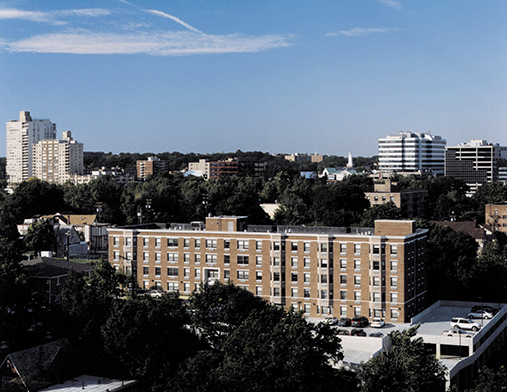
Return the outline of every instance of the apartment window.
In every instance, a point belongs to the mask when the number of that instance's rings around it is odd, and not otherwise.
[[[215,254],[206,254],[206,263],[216,263],[217,261],[217,255]]]
[[[248,280],[249,278],[249,271],[247,270],[241,270],[237,271],[237,278],[240,280]]]
[[[190,254],[188,253],[186,253],[182,256],[184,256],[184,263],[189,264],[190,262]]]
[[[248,250],[249,248],[249,241],[247,240],[238,240],[237,243],[237,248],[241,250]]]
[[[125,240],[125,244],[127,247],[131,247],[132,245],[132,238],[130,237],[126,237]]]
[[[184,268],[184,278],[189,278],[190,276],[190,268]]]
[[[398,309],[391,309],[391,319],[397,319],[399,315],[399,313]]]
[[[196,268],[195,271],[195,279],[198,281],[202,280],[201,279],[201,270],[200,268]]]
[[[361,314],[361,307],[354,307],[354,316],[360,316]]]
[[[361,285],[361,276],[359,275],[354,275],[354,285],[359,286]]]
[[[190,283],[184,283],[184,292],[189,293],[190,291]]]
[[[391,272],[397,272],[397,263],[398,265],[397,261],[391,261]]]
[[[326,243],[321,243],[320,246],[320,251],[323,253],[327,253],[328,249],[328,244]]]
[[[380,286],[380,278],[378,277],[373,277],[372,282],[373,286],[376,287]]]
[[[201,260],[201,254],[196,254],[194,255],[195,263],[196,264],[200,264]]]
[[[114,251],[114,260],[119,261],[120,255],[119,251]]]
[[[280,266],[280,258],[278,257],[274,257],[273,260],[273,266]]]
[[[148,237],[144,237],[143,240],[143,247],[147,248],[148,246],[149,248],[149,239]]]
[[[159,252],[155,252],[155,261],[156,263],[160,263],[161,261],[161,253]]]
[[[177,247],[178,245],[178,238],[167,238],[167,246],[170,247]]]
[[[391,303],[397,303],[398,301],[398,293],[391,293]]]
[[[347,275],[342,275],[344,274],[340,275],[340,284],[345,285],[347,284]]]
[[[256,295],[258,296],[262,296],[262,286],[256,286]]]
[[[398,284],[397,284],[398,282],[398,278],[396,277],[392,277],[390,278],[391,280],[391,287],[393,288],[397,288]]]
[[[155,275],[158,277],[162,276],[161,275],[161,267],[155,267]]]
[[[155,244],[156,248],[160,248],[161,246],[161,238],[155,238]]]
[[[149,252],[143,252],[143,260],[144,262],[148,262],[149,260]]]
[[[358,271],[361,270],[361,260],[354,260],[354,270]]]
[[[298,282],[298,274],[296,273],[292,273],[291,276],[291,282],[296,283]]]
[[[373,296],[373,302],[377,303],[380,302],[380,293],[375,293],[374,291]]]
[[[217,240],[215,239],[206,239],[206,248],[211,249],[216,249],[217,247]]]
[[[293,252],[297,252],[298,248],[298,243],[296,242],[291,242],[291,251]]]
[[[361,291],[354,291],[354,300],[357,301],[361,301]]]
[[[346,317],[347,313],[347,306],[340,306],[340,316],[342,316]]]
[[[276,251],[280,251],[280,242],[275,241],[274,243],[273,241],[273,250]]]
[[[342,300],[346,300],[347,298],[347,291],[345,290],[341,290],[340,293],[340,299]]]
[[[249,256],[247,255],[238,255],[237,258],[237,264],[240,265],[248,265],[249,263]]]
[[[380,268],[380,262],[377,260],[373,260],[372,265],[373,263],[373,270],[379,270]]]
[[[186,238],[183,240],[184,246],[184,248],[189,248],[190,246],[190,239]]]
[[[354,254],[356,255],[360,255],[361,253],[361,244],[354,244]]]
[[[310,267],[310,258],[304,258],[304,267],[305,269],[309,269]]]
[[[230,240],[224,240],[224,249],[230,249]]]
[[[310,242],[304,242],[304,252],[310,252],[310,246],[311,246]]]
[[[310,289],[306,289],[305,287],[304,292],[304,298],[310,298]]]
[[[297,298],[298,296],[298,289],[296,288],[292,288],[291,291],[291,297],[293,298]]]
[[[167,253],[167,258],[168,262],[177,262],[178,260],[178,253]]]
[[[262,250],[262,241],[256,241],[256,250]]]
[[[323,284],[327,284],[328,282],[328,276],[326,275],[320,275],[320,282]]]
[[[310,282],[310,273],[305,273],[304,276],[304,282],[305,284],[309,284]]]
[[[328,266],[328,260],[326,259],[321,259],[321,268],[327,268]]]
[[[279,282],[280,280],[280,273],[276,272],[274,272],[273,275],[273,281],[275,282]]]
[[[321,290],[321,299],[326,299],[328,298],[328,294],[327,290]]]
[[[198,249],[200,248],[201,244],[201,239],[195,239],[195,248]]]
[[[340,253],[342,254],[346,254],[346,244],[341,243],[340,246]]]
[[[397,245],[391,245],[390,248],[390,252],[391,256],[393,256],[397,255]]]
[[[118,247],[120,242],[119,239],[119,237],[115,237],[117,236],[113,237],[113,239],[114,247]]]
[[[168,282],[167,285],[167,290],[171,292],[175,292],[178,291],[178,283],[176,282]]]
[[[258,281],[262,281],[262,271],[256,271],[256,280]]]
[[[256,256],[256,265],[258,266],[262,266],[262,256]]]
[[[378,245],[373,245],[373,254],[377,255],[380,254],[380,246]]]
[[[298,258],[296,257],[292,257],[291,260],[291,267],[295,269],[297,269],[298,265]]]
[[[276,287],[274,287],[273,290],[273,296],[278,297],[280,296],[280,288]]]
[[[342,269],[346,269],[347,264],[347,260],[345,259],[340,259],[340,268]]]
[[[304,304],[304,313],[310,314],[310,304]]]
[[[143,276],[148,276],[149,274],[149,267],[143,267]]]
[[[168,277],[177,277],[178,275],[178,268],[172,267],[168,267],[167,269],[167,273]]]
[[[224,270],[224,280],[229,280],[230,278],[230,270]],[[210,276],[211,278],[211,275]]]

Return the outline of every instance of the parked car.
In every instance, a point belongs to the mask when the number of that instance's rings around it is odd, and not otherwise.
[[[473,335],[459,328],[453,328],[449,330],[443,332],[442,335],[453,336],[458,336],[460,335],[467,338],[472,338],[473,336]]]
[[[470,319],[464,318],[452,318],[452,319],[450,323],[452,328],[457,327],[463,329],[475,331],[477,331],[481,328],[480,324]]]
[[[352,317],[351,324],[354,327],[364,327],[368,326],[369,322],[368,318],[364,316],[357,316],[353,318]]]
[[[379,337],[379,338],[383,336],[383,333],[379,331],[380,332],[374,332],[369,334],[370,337]]]
[[[470,312],[467,317],[470,318],[489,319],[493,318],[494,316],[493,312],[490,312],[484,309],[479,309],[474,312]]]
[[[351,336],[360,336],[365,337],[367,336],[366,332],[362,329],[352,329],[350,333]]]
[[[156,290],[152,290],[147,293],[147,294],[153,298],[162,298],[164,292]]]
[[[376,328],[381,328],[385,326],[385,322],[382,318],[378,317],[374,317],[370,325],[371,327]]]
[[[337,329],[337,334],[340,335],[349,335],[349,331],[344,329]]]
[[[339,319],[338,324],[340,326],[350,326],[351,324],[351,319],[349,318],[343,317]]]
[[[330,324],[328,325],[337,325],[338,323],[338,319],[335,317],[329,317],[327,319],[326,317],[326,321]]]
[[[495,315],[497,314],[499,310],[496,308],[492,307],[488,305],[476,305],[471,308],[471,312],[475,312],[478,310],[485,310],[494,314]]]

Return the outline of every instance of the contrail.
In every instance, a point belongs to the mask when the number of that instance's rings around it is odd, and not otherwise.
[[[144,11],[158,15],[167,18],[171,19],[176,22],[183,26],[189,30],[197,33],[204,34],[203,32],[195,28],[176,17],[158,10],[150,10],[144,9]]]

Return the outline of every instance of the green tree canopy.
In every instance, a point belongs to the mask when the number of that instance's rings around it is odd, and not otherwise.
[[[57,243],[53,225],[49,220],[44,220],[39,222],[35,222],[30,225],[27,231],[26,235],[24,239],[24,243],[27,250],[32,250],[35,254],[39,254],[42,251],[55,251]]]

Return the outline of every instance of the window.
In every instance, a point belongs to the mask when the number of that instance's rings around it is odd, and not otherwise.
[[[195,239],[195,248],[198,249],[200,248],[201,244],[201,239]]]
[[[256,280],[258,281],[262,281],[262,271],[256,271]]]
[[[326,299],[328,298],[328,294],[327,290],[321,290],[321,299]]]
[[[377,303],[380,302],[380,293],[375,293],[374,291],[373,296],[373,302]]]
[[[340,268],[342,269],[346,269],[347,264],[347,260],[345,259],[340,259]]]
[[[393,256],[397,255],[397,245],[391,245],[390,248],[390,252],[391,256]]]
[[[190,246],[190,239],[186,238],[183,240],[184,248],[189,248]]]
[[[398,293],[391,293],[391,303],[397,303],[398,301]]]
[[[322,284],[327,284],[328,282],[328,276],[326,275],[320,275],[320,280]]]
[[[149,267],[143,267],[143,276],[148,276],[149,274]]]
[[[354,254],[356,255],[360,255],[361,253],[361,244],[354,244]]]
[[[217,261],[217,255],[215,254],[206,254],[206,263],[216,263]]]
[[[249,256],[247,255],[238,255],[237,258],[237,264],[240,265],[248,265],[249,263]]]
[[[296,288],[292,288],[291,291],[291,297],[296,298],[298,297],[298,289]]]
[[[392,277],[390,278],[391,280],[391,287],[393,288],[397,288],[398,278],[396,277]]]
[[[262,250],[262,241],[256,241],[256,250]]]
[[[321,243],[320,246],[320,251],[323,253],[327,253],[328,248],[328,244],[326,243]]]
[[[249,241],[247,240],[238,240],[237,243],[237,248],[241,250],[248,250],[249,248]]]
[[[224,278],[225,280],[229,280],[230,278],[230,270],[224,270]],[[210,276],[211,278],[211,275]]]
[[[170,247],[177,247],[178,245],[178,238],[167,238],[167,246]]]
[[[361,285],[361,276],[359,275],[354,275],[354,285],[359,286]]]
[[[125,240],[125,244],[127,247],[131,247],[132,245],[132,238],[130,237],[126,237]]]
[[[149,252],[143,252],[143,260],[144,262],[148,262],[149,260]]]
[[[237,278],[240,280],[248,280],[249,278],[249,271],[247,270],[241,270],[237,271]]]
[[[119,261],[120,255],[119,251],[114,251],[114,260]]]
[[[143,240],[143,247],[147,248],[149,245],[149,239],[148,237],[144,237]]]
[[[128,261],[128,260],[132,260],[132,252],[129,251],[127,252],[126,253],[125,259]]]
[[[327,259],[321,259],[321,268],[327,268],[328,264],[328,263]]]
[[[354,260],[354,270],[358,271],[361,270],[361,261],[359,260]]]
[[[354,300],[357,301],[361,301],[361,291],[354,291]]]
[[[229,265],[230,263],[230,255],[224,255],[224,264]]]
[[[206,248],[211,249],[216,249],[217,247],[217,240],[215,239],[206,239]]]
[[[304,242],[304,252],[310,252],[310,242]]]
[[[340,246],[340,253],[342,254],[346,254],[346,244],[341,243]]]
[[[380,254],[380,246],[378,245],[373,245],[373,254],[377,255]]]
[[[273,281],[275,282],[279,282],[280,280],[280,273],[276,272],[274,272],[273,275]]]
[[[156,248],[160,248],[161,246],[161,238],[155,238],[155,244]]]
[[[373,286],[376,287],[380,286],[380,277],[376,276],[377,277],[373,277],[372,282]]]
[[[178,260],[178,253],[167,253],[167,258],[168,262],[177,262]]]
[[[291,267],[295,269],[297,269],[298,265],[298,261],[297,257],[292,257],[291,260]]]
[[[258,266],[262,266],[262,256],[256,256],[256,265]]]
[[[167,285],[167,290],[173,292],[179,291],[178,290],[178,283],[176,282],[168,282]]]
[[[293,252],[297,252],[298,248],[298,243],[296,242],[291,242],[291,251]]]
[[[342,316],[346,317],[347,313],[347,306],[340,306],[340,316]]]
[[[291,276],[291,282],[296,283],[298,282],[298,274],[296,273],[292,273]]]
[[[156,263],[160,263],[161,261],[161,253],[159,252],[155,252],[155,261]]]
[[[280,249],[280,242],[276,242],[278,241],[274,242],[273,243],[273,250],[275,251],[279,251]]]
[[[377,260],[373,260],[372,265],[373,263],[373,270],[379,270],[380,268],[380,262]]]
[[[309,314],[310,312],[310,304],[304,304],[304,313],[305,313]]]
[[[201,260],[201,254],[196,254],[194,255],[195,263],[196,264],[200,264]]]
[[[155,275],[158,277],[160,277],[161,273],[161,267],[155,267]]]
[[[230,249],[230,240],[226,239],[228,240],[224,240],[224,249]]]
[[[310,258],[304,258],[304,267],[305,269],[309,269],[310,267]]]
[[[274,257],[273,260],[273,266],[280,266],[280,258],[278,257]]]
[[[304,298],[310,298],[310,289],[306,289],[305,287],[304,292]]]
[[[345,290],[341,290],[340,293],[340,299],[342,300],[346,300],[347,298],[347,291]]]
[[[397,319],[399,315],[399,313],[398,309],[391,309],[391,319]]]
[[[304,282],[305,284],[309,284],[310,282],[310,273],[305,273],[304,276]]]
[[[197,281],[201,280],[201,270],[200,268],[196,268],[195,271],[195,278]]]
[[[361,314],[361,307],[354,307],[354,316],[360,316]]]
[[[184,268],[184,278],[189,278],[190,276],[190,268]]]
[[[186,264],[190,263],[190,254],[188,253],[186,253],[182,256],[184,256],[184,263],[186,263]]]
[[[184,283],[184,292],[189,293],[190,291],[190,283]]]
[[[113,238],[114,247],[118,247],[119,245],[119,237],[116,236],[114,237]]]
[[[276,287],[274,288],[273,289],[273,296],[278,297],[280,296],[280,288]]]
[[[256,286],[256,294],[257,296],[261,296],[262,294],[262,286]]]
[[[340,275],[340,284],[345,285],[347,284],[347,275],[342,275],[344,274]]]
[[[391,261],[391,272],[397,272],[397,263],[398,265],[397,261]]]

